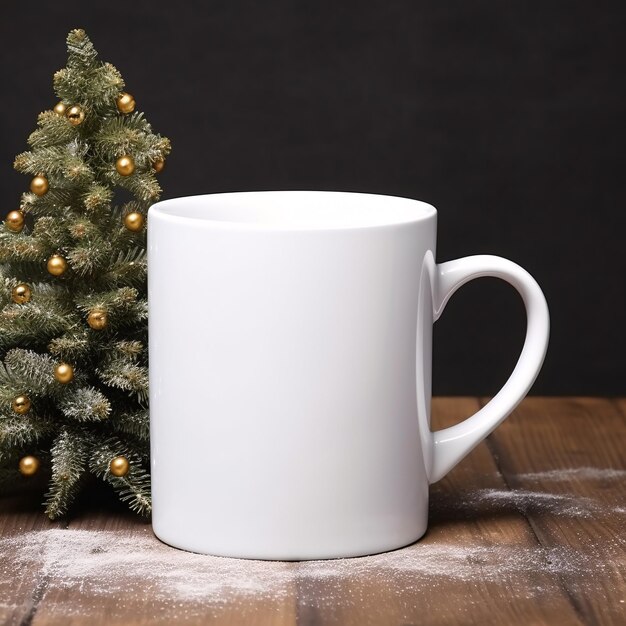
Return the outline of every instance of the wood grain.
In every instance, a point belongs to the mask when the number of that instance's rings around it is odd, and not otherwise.
[[[97,494],[85,500],[69,524],[51,523],[42,515],[37,499],[0,499],[0,536],[3,562],[0,568],[0,623],[13,625],[132,624],[203,624],[269,626],[314,625],[507,624],[626,624],[625,546],[626,400],[567,398],[527,398],[517,412],[444,479],[431,488],[430,530],[420,542],[386,555],[327,562],[263,563],[248,567],[245,562],[189,555],[163,546],[153,536],[149,525],[127,513],[114,499]],[[24,567],[18,538],[48,530],[47,541],[54,541],[58,531],[66,538],[76,535],[75,531],[98,531],[104,544],[97,551],[110,552],[120,563],[103,560],[113,572],[71,571],[74,555],[57,555],[59,563],[51,563],[45,547]],[[433,428],[445,427],[473,413],[483,400],[469,398],[440,398],[433,400]],[[192,594],[179,596],[167,588],[184,582],[188,572]],[[150,552],[150,558],[139,563],[143,549]],[[170,563],[170,570],[160,568],[160,558]],[[67,578],[63,579],[63,564],[68,566]]]
[[[578,554],[578,567],[565,568],[558,576],[574,607],[585,623],[623,625],[626,621],[626,423],[623,400],[616,402],[599,398],[527,398],[517,410],[489,439],[499,467],[510,488],[553,495],[563,503],[570,501],[576,514],[553,512],[534,506],[523,506],[523,512],[542,546],[557,552],[565,546]]]
[[[177,601],[170,595],[160,594],[151,580],[139,577],[130,560],[128,571],[122,571],[113,594],[103,593],[102,589],[81,584],[81,588],[71,587],[63,588],[58,585],[49,585],[39,605],[32,621],[32,626],[77,626],[85,624],[132,625],[170,624],[174,623],[267,626],[287,626],[295,623],[295,584],[287,583],[285,593],[278,597],[259,597],[255,595],[229,593],[224,602],[203,602],[202,597]],[[114,534],[116,540],[126,538],[152,542],[167,552],[173,550],[162,544],[153,536],[150,525],[123,511],[111,517],[110,506],[101,508],[95,507],[71,522],[67,529],[87,531],[106,531]],[[292,570],[293,564],[286,563],[278,565],[285,570]]]
[[[0,501],[0,537],[8,539],[0,559],[0,624],[21,624],[29,621],[35,613],[39,601],[45,590],[45,580],[39,570],[20,571],[12,566],[18,559],[19,545],[11,545],[10,539],[24,533],[41,530],[52,525],[43,514],[39,499],[32,496],[5,498]]]

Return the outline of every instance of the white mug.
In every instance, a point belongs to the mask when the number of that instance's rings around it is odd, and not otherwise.
[[[291,560],[360,556],[394,549],[415,542],[427,529],[428,485],[440,479],[514,409],[533,384],[544,358],[549,334],[548,307],[539,286],[525,270],[504,258],[481,255],[435,264],[436,210],[428,204],[405,198],[355,193],[299,191],[214,194],[168,200],[153,204],[148,213],[149,364],[153,530],[162,541],[184,550],[233,557]],[[456,288],[482,275],[498,277],[516,287],[525,304],[528,322],[524,346],[514,371],[500,392],[477,413],[451,428],[430,432],[432,326]]]

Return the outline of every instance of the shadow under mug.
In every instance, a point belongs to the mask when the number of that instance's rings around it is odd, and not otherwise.
[[[415,542],[427,530],[428,484],[439,480],[516,407],[534,382],[544,358],[549,334],[548,306],[538,285],[524,269],[504,258],[483,255],[435,264],[436,210],[428,204],[405,198],[356,193],[299,191],[215,194],[167,200],[151,206],[148,214],[149,364],[153,530],[162,541],[189,551],[235,557],[293,560],[358,556],[390,550]],[[524,301],[528,319],[526,340],[514,371],[500,392],[477,413],[451,428],[430,432],[432,326],[452,294],[465,282],[483,276],[499,277],[515,287]]]

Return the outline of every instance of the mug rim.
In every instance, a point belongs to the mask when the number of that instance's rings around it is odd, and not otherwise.
[[[363,192],[324,190],[261,190],[211,193],[177,197],[160,201],[149,207],[148,218],[157,217],[177,224],[240,230],[286,231],[353,230],[396,227],[423,222],[436,217],[437,211],[433,205],[416,199],[392,195]],[[299,201],[298,208],[305,202],[325,200],[325,204],[306,207],[308,211],[296,213],[292,204],[286,204],[297,197]]]

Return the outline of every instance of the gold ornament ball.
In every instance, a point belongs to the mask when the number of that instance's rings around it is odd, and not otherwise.
[[[135,169],[135,163],[133,157],[129,155],[125,155],[117,159],[116,164],[116,169],[118,173],[122,176],[128,176],[134,173]]]
[[[116,103],[118,109],[121,113],[126,114],[133,112],[135,108],[136,104],[134,97],[130,93],[121,92],[117,98]]]
[[[35,195],[39,196],[43,196],[48,192],[49,188],[49,183],[47,179],[44,175],[40,174],[33,178],[30,185],[30,189]]]
[[[20,304],[24,304],[30,301],[32,294],[30,287],[26,283],[22,283],[15,286],[12,290],[12,299],[14,303]]]
[[[6,225],[8,229],[12,231],[17,233],[21,232],[24,226],[24,213],[20,210],[14,210],[9,212],[6,218]]]
[[[12,402],[12,408],[14,412],[20,415],[24,415],[30,410],[31,406],[31,400],[25,395],[19,395],[14,398]]]
[[[69,122],[74,126],[80,125],[85,119],[85,114],[81,106],[77,105],[73,105],[68,109],[66,111],[66,116]]]
[[[54,109],[53,109],[56,114],[60,116],[64,116],[66,112],[66,107],[63,102],[60,102],[55,105]]]
[[[54,276],[59,276],[63,274],[67,270],[68,266],[67,262],[64,257],[58,254],[54,254],[48,259],[47,264],[47,269],[50,274]]]
[[[60,363],[55,367],[54,374],[57,381],[63,384],[66,384],[72,381],[74,377],[74,369],[70,364],[66,363]]]
[[[108,320],[106,311],[102,309],[94,309],[89,312],[87,320],[88,324],[92,329],[97,330],[102,330],[107,326]]]
[[[155,172],[159,173],[164,169],[165,165],[165,159],[163,158],[157,158],[156,160],[152,162],[152,166]]]
[[[144,222],[144,216],[139,212],[132,212],[127,214],[124,218],[124,224],[127,229],[133,232],[139,232],[143,228]]]
[[[128,472],[130,468],[130,464],[127,458],[123,456],[118,456],[113,458],[110,462],[109,468],[111,473],[112,474],[117,477],[124,477]]]
[[[19,470],[22,475],[27,476],[31,476],[37,473],[40,465],[39,459],[37,457],[29,455],[22,458],[19,462]]]

